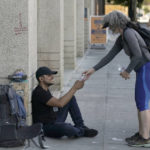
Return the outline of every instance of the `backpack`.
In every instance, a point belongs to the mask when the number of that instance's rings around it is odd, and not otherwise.
[[[145,49],[146,47],[149,51],[150,53],[150,30],[148,28],[144,27],[143,27],[138,23],[128,22],[127,27],[133,28],[135,30],[139,33],[144,40],[146,44],[146,45]]]
[[[42,124],[38,123],[31,126],[27,126],[26,123],[26,111],[24,106],[24,102],[21,96],[16,93],[16,92],[11,86],[7,85],[0,85],[0,147],[13,147],[24,146],[25,144],[25,140],[28,140],[28,147],[30,138],[32,142],[37,146],[43,148],[45,148],[42,142],[42,136],[43,138],[42,129]],[[36,137],[37,135],[38,137],[40,146],[38,146],[34,140],[32,138]]]

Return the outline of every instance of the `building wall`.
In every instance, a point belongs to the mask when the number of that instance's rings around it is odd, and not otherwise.
[[[63,81],[64,61],[63,59],[64,55],[64,9],[64,1],[62,0],[38,0],[38,43],[37,47],[38,51],[38,67],[43,66],[47,66],[54,70],[56,70],[58,71],[58,75],[56,77],[56,84],[58,89],[61,89],[63,85]]]
[[[84,21],[84,26],[85,30],[83,31],[85,31],[84,35],[85,33],[84,38],[85,48],[86,50],[89,46],[89,36],[90,32],[89,34],[90,28],[89,30],[90,26],[90,16],[93,15],[94,15],[95,11],[95,0],[84,0],[85,6],[86,9],[87,7],[87,17]]]
[[[6,79],[8,75],[13,74],[15,70],[19,69],[23,69],[26,74],[27,74],[28,78],[25,82],[19,84],[14,82],[12,84],[24,97],[26,106],[28,113],[28,123],[31,123],[31,93],[37,82],[35,78],[35,73],[38,67],[43,66],[47,66],[54,70],[58,70],[58,75],[56,75],[56,89],[60,90],[63,86],[64,66],[64,62],[69,55],[69,59],[73,60],[73,65],[72,69],[74,69],[76,64],[76,59],[77,55],[82,57],[84,53],[84,41],[87,42],[87,38],[89,33],[88,21],[84,27],[84,7],[88,8],[89,12],[91,12],[91,0],[65,0],[67,2],[64,6],[64,0],[1,0],[0,3],[0,20],[3,20],[0,24],[0,55],[1,57],[0,62],[1,66],[0,73],[0,84],[9,84],[9,81]],[[69,10],[65,15],[69,22],[64,22],[64,8]],[[70,3],[72,7],[66,7],[67,3]],[[64,40],[65,42],[65,47],[67,47],[64,53]],[[68,33],[63,34],[67,30]]]
[[[64,0],[64,65],[66,69],[74,69],[76,65],[76,53],[77,49],[76,44],[76,37],[77,39],[76,32],[76,7],[77,9],[76,4],[77,6],[76,1],[77,0]]]
[[[77,0],[77,56],[83,56],[84,54],[84,0]]]
[[[0,20],[3,20],[0,25],[0,35],[1,33],[0,40],[0,56],[3,56],[0,60],[1,67],[0,72],[0,76],[5,78],[6,77],[10,74],[12,74],[16,69],[20,68],[24,69],[25,72],[28,73],[28,38],[29,34],[28,33],[29,29],[28,24],[28,3],[24,0],[16,0],[15,2],[11,0],[1,0],[0,3]],[[8,80],[2,79],[1,77],[0,83],[8,83]],[[24,27],[24,31],[20,31],[23,29]]]
[[[34,74],[37,67],[37,5],[36,0],[14,0],[16,1],[8,0],[1,0],[0,3],[0,20],[2,20],[0,26],[0,35],[1,33],[0,40],[0,54],[1,58],[0,61],[1,66],[0,73],[0,83],[3,84],[11,84],[15,87],[16,83],[14,82],[11,83],[6,79],[8,75],[13,74],[16,70],[20,69],[24,70],[25,74],[27,74],[28,78],[25,82],[19,84],[19,92],[21,92],[24,97],[26,105],[28,109],[28,115],[27,117],[28,123],[31,123],[31,107],[30,103],[31,97],[31,92],[34,86]],[[29,92],[24,92],[27,90]],[[25,85],[25,88],[22,87]]]

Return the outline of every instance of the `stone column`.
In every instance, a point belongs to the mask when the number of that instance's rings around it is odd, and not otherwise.
[[[85,17],[88,17],[84,19],[84,41],[85,49],[87,49],[89,44],[89,26],[90,12],[90,7],[89,9],[91,2],[91,0],[84,0],[84,6],[86,10],[87,16]]]
[[[95,15],[95,0],[91,0],[91,15]]]
[[[64,1],[62,0],[38,0],[38,67],[41,66],[47,66],[49,67],[53,70],[57,70],[58,71],[58,75],[56,77],[56,82],[57,88],[58,90],[62,88],[63,84],[63,78],[64,64],[63,60],[64,56],[63,54],[64,50],[64,7]]]
[[[1,0],[0,3],[0,20],[2,20],[0,24],[0,57],[1,55],[0,64],[0,83],[3,84],[9,84],[9,82],[6,78],[8,75],[13,74],[15,70],[19,69],[23,69],[24,71],[28,76],[28,80],[25,82],[21,83],[17,83],[13,82],[14,87],[19,86],[21,91],[20,91],[24,97],[28,113],[27,117],[28,123],[31,123],[31,106],[29,102],[30,102],[31,98],[31,90],[33,89],[34,85],[34,74],[37,68],[37,4],[36,0],[14,0],[16,1],[8,0]]]
[[[89,9],[89,13],[91,16],[93,9],[92,11],[93,7],[93,1],[95,0],[84,0],[85,5],[86,6],[84,7]]]
[[[64,64],[66,69],[74,69],[76,65],[76,0],[64,0]]]
[[[84,0],[77,0],[77,56],[83,56],[84,54]]]
[[[84,19],[84,43],[85,51],[88,47],[89,43],[89,8],[85,8],[87,9],[87,18]]]
[[[84,3],[86,10],[87,8],[87,17],[84,22],[85,32],[84,34],[85,38],[85,43],[84,41],[85,45],[86,50],[87,49],[89,44],[89,38],[90,34],[89,36],[90,32],[89,33],[90,29],[89,31],[90,25],[90,17],[91,15],[95,15],[95,0],[84,0],[85,5]]]

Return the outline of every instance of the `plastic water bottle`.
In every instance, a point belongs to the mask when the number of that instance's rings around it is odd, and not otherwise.
[[[120,65],[118,65],[118,70],[120,73],[124,71],[126,69]]]
[[[86,79],[86,75],[84,74],[83,73],[79,80],[82,81]]]

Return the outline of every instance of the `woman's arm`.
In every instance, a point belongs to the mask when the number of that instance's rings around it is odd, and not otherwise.
[[[126,31],[125,29],[124,35],[124,39],[128,46],[133,56],[132,57],[130,63],[126,69],[126,72],[130,73],[141,61],[142,59],[142,54],[141,49],[139,45],[138,40],[133,30],[134,29],[127,29]]]
[[[121,45],[122,41],[122,37],[120,36],[119,36],[115,43],[113,47],[105,57],[103,58],[93,67],[96,72],[98,70],[107,64],[120,52],[122,48],[122,43]]]
[[[115,43],[113,47],[107,55],[101,60],[92,68],[88,70],[83,72],[82,74],[85,74],[86,76],[85,80],[87,80],[93,73],[107,64],[121,51],[122,47],[122,38],[123,37],[119,36]]]

